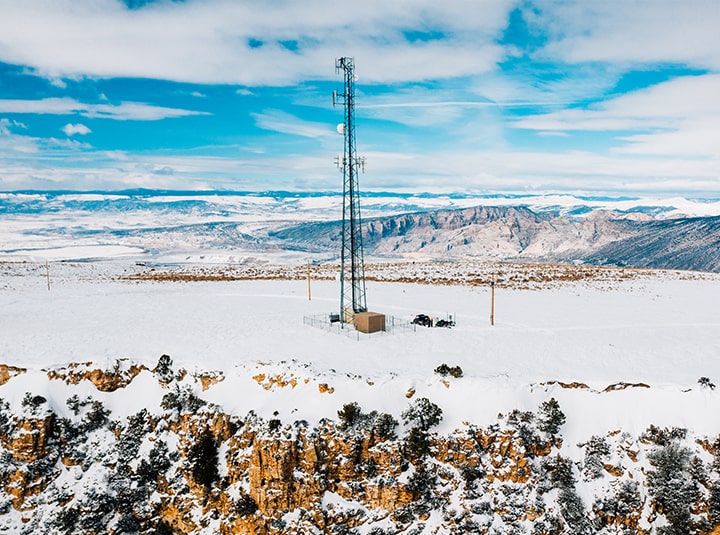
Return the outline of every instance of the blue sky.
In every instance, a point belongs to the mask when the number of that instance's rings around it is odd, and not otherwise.
[[[331,92],[343,86],[334,66],[336,57],[352,56],[356,64],[357,147],[368,163],[360,188],[367,190],[491,193],[503,192],[720,196],[720,3],[715,0],[535,0],[369,0],[353,3],[319,0],[125,0],[0,0],[0,191],[34,189],[113,190],[130,188],[264,190],[337,190],[342,183],[332,159],[343,147],[335,128],[343,113],[331,107]]]

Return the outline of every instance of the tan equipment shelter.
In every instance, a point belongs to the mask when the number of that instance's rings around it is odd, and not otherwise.
[[[385,315],[383,314],[371,312],[359,312],[354,314],[354,322],[356,330],[365,333],[373,333],[383,331],[385,330]]]

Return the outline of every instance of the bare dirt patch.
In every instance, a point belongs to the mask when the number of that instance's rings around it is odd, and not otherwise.
[[[653,278],[661,276],[679,279],[703,279],[707,274],[691,272],[561,264],[467,262],[406,262],[366,263],[365,268],[366,281],[440,285],[489,286],[494,282],[496,288],[523,289],[543,289],[571,283],[585,283],[598,287],[611,287],[624,282]],[[260,265],[239,264],[216,266],[162,266],[148,267],[135,273],[119,276],[120,280],[135,281],[180,282],[266,280],[305,280],[308,274],[306,265],[293,266],[264,264]],[[319,264],[311,267],[310,277],[314,280],[335,280],[340,268],[337,264]]]

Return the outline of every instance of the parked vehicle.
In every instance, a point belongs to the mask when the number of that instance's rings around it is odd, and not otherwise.
[[[433,319],[428,316],[424,314],[419,314],[415,316],[415,317],[412,321],[413,324],[419,325],[427,327],[432,327],[433,325]]]

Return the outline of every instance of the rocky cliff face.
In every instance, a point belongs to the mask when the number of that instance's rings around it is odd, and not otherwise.
[[[480,207],[409,214],[373,219],[364,222],[364,244],[366,254],[391,258],[469,259],[580,262],[639,267],[720,271],[720,217],[673,219],[655,219],[649,214],[596,211],[580,217],[551,212],[536,213],[524,206],[510,207]],[[281,246],[311,251],[338,250],[340,237],[340,223],[314,223],[297,225],[269,234]]]
[[[356,403],[345,404],[335,419],[313,424],[229,413],[199,397],[223,378],[218,374],[192,374],[173,369],[171,359],[163,357],[153,371],[121,361],[106,370],[86,364],[48,372],[48,379],[73,385],[90,380],[99,392],[122,396],[122,386],[147,373],[164,392],[162,403],[118,420],[96,395],[82,398],[75,395],[64,401],[28,392],[18,411],[0,401],[0,531],[11,533],[228,533],[338,533],[630,533],[717,533],[720,528],[720,437],[690,437],[684,429],[651,427],[639,437],[617,431],[576,444],[565,444],[561,433],[566,418],[553,398],[533,412],[512,411],[485,428],[470,424],[443,436],[433,430],[442,417],[442,407],[409,393],[408,409],[397,415],[364,412]]]

